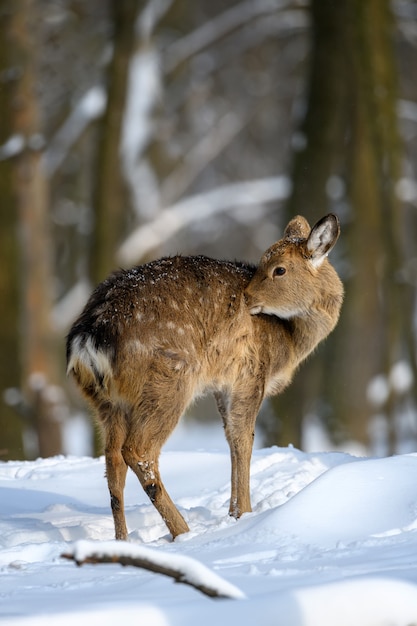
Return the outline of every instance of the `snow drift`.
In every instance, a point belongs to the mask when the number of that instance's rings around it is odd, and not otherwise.
[[[0,621],[12,626],[87,623],[114,626],[115,620],[148,626],[225,624],[231,621],[244,625],[323,626],[409,626],[417,621],[417,454],[379,459],[360,459],[341,453],[305,454],[297,450],[273,448],[254,452],[252,463],[252,496],[254,511],[237,521],[228,517],[229,465],[228,452],[164,452],[160,463],[167,485],[192,530],[172,543],[164,525],[132,474],[128,476],[126,498],[130,543],[125,545],[128,554],[150,549],[161,559],[223,589],[236,590],[235,600],[212,600],[189,586],[173,584],[168,577],[114,564],[77,566],[60,558],[61,553],[77,550],[116,551],[102,459],[56,457],[32,462],[0,463],[1,516],[0,521]]]

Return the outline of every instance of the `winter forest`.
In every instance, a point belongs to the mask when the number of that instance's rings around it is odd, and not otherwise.
[[[178,252],[257,262],[264,250],[280,237],[289,218],[299,213],[313,223],[330,211],[338,214],[343,232],[331,258],[344,283],[346,294],[340,322],[330,337],[300,369],[288,391],[265,404],[257,421],[262,443],[305,448],[311,428],[318,429],[330,447],[344,449],[353,446],[375,455],[417,451],[417,289],[417,4],[412,0],[193,0],[2,0],[0,7],[0,260],[0,460],[29,459],[71,452],[67,434],[76,427],[87,455],[99,451],[83,400],[65,373],[65,336],[94,286],[112,271]],[[185,419],[218,420],[214,405],[204,399]]]

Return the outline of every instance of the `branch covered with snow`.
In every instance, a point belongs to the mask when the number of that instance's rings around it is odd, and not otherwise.
[[[24,150],[25,146],[25,138],[20,134],[14,134],[7,139],[4,143],[0,145],[0,161],[8,159],[18,155]]]
[[[190,585],[210,597],[215,598],[241,599],[246,598],[242,591],[216,574],[197,560],[183,555],[163,553],[159,550],[149,548],[120,541],[102,542],[96,542],[83,540],[75,543],[72,553],[64,553],[61,557],[76,561],[77,565],[107,563],[118,563],[124,566],[129,565],[165,575],[171,577],[177,582]]]
[[[246,206],[260,205],[267,202],[287,199],[290,192],[290,181],[284,176],[275,177],[226,185],[206,193],[188,197],[174,205],[161,211],[155,220],[136,229],[121,246],[118,252],[118,262],[125,266],[133,264],[155,248],[170,240],[177,232],[193,223],[209,218],[215,214]]]
[[[264,15],[272,14],[277,11],[285,9],[291,3],[287,0],[245,0],[236,5],[227,9],[211,20],[207,21],[201,26],[189,34],[171,44],[166,51],[164,66],[166,72],[173,72],[180,64],[214,43],[234,30],[241,27],[257,17]]]
[[[52,138],[44,154],[44,164],[47,173],[50,177],[54,175],[68,155],[70,150],[85,130],[92,120],[99,118],[104,112],[107,102],[107,96],[104,90],[101,86],[94,86],[89,89],[77,103],[75,107],[62,125]]]

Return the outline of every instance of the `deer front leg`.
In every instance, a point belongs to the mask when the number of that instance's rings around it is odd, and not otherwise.
[[[215,394],[218,407],[224,423],[226,437],[229,444],[231,457],[231,493],[229,514],[238,519],[244,512],[251,512],[250,487],[250,464],[252,453],[255,422],[260,404],[259,395],[256,391],[249,397],[232,397],[229,402],[224,394]]]
[[[231,455],[231,493],[229,510],[229,514],[237,519],[244,513],[252,511],[250,495],[250,465],[253,443],[253,433],[243,432],[235,432],[237,431],[233,428],[229,430],[228,438]]]

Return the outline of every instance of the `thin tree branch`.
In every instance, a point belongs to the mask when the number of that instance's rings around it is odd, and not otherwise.
[[[175,582],[182,583],[189,585],[211,598],[241,599],[245,597],[242,591],[216,574],[201,563],[187,556],[163,553],[159,550],[155,550],[122,542],[106,542],[101,544],[98,550],[96,542],[79,541],[75,545],[73,553],[62,553],[61,558],[72,560],[79,566],[86,564],[92,564],[117,563],[123,566],[133,566],[173,578]]]
[[[216,122],[212,129],[202,138],[185,154],[181,163],[165,180],[162,186],[161,195],[161,202],[162,206],[171,204],[183,195],[192,184],[201,172],[229,145],[248,123],[254,112],[246,115],[229,112],[219,119]]]
[[[246,0],[226,10],[211,20],[207,21],[200,27],[189,34],[171,44],[167,49],[165,53],[164,67],[166,73],[171,73],[182,63],[199,52],[200,52],[231,32],[247,23],[253,19],[266,14],[270,14],[283,9],[291,4],[290,0]]]

